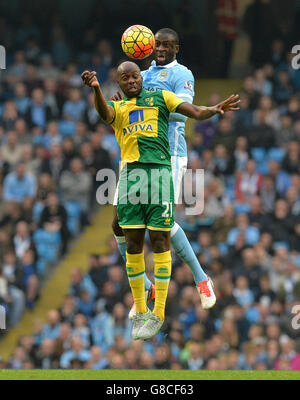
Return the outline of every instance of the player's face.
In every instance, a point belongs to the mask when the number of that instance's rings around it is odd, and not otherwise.
[[[172,35],[159,33],[155,35],[155,60],[158,66],[159,65],[165,65],[170,63],[175,60],[177,54],[179,50],[179,45],[176,44]]]
[[[118,79],[118,83],[120,87],[124,93],[126,97],[130,98],[138,96],[142,89],[142,84],[143,80],[139,70],[135,69],[133,69],[127,68],[129,69],[124,69],[119,75]]]

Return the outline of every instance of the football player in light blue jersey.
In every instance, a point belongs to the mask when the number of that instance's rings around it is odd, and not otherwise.
[[[143,86],[147,91],[164,90],[168,90],[174,92],[177,96],[190,103],[193,103],[194,91],[194,78],[192,72],[184,66],[178,63],[176,59],[165,65],[161,65],[154,61],[148,70],[141,72],[143,79]],[[169,119],[169,140],[171,156],[178,157],[187,157],[187,147],[185,139],[185,123],[188,118],[178,113],[171,113]]]
[[[142,72],[143,82],[143,86],[147,91],[166,90],[174,92],[177,96],[190,103],[193,103],[194,91],[194,78],[192,72],[187,68],[177,62],[176,55],[179,50],[179,40],[177,34],[173,29],[165,28],[158,31],[155,36],[155,59],[148,70]],[[211,279],[204,272],[182,228],[176,222],[171,231],[171,244],[178,256],[191,268],[196,286],[204,309],[208,309],[214,306],[216,300]],[[187,148],[185,138],[185,124],[187,117],[177,113],[171,113],[169,119],[169,138],[174,189],[175,204],[178,203],[182,179],[187,167]],[[112,225],[116,240],[121,254],[124,260],[126,260],[126,244],[122,229],[119,227],[117,215],[116,214]],[[154,299],[153,285],[145,273],[145,286],[147,301]],[[135,306],[134,304],[129,314],[129,318],[132,319],[135,313]],[[121,96],[119,92],[117,98]]]

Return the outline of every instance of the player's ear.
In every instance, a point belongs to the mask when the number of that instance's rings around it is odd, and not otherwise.
[[[176,55],[179,51],[179,45],[178,44],[176,45],[175,46]]]

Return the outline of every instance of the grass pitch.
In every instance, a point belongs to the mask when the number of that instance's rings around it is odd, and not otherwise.
[[[208,371],[172,370],[83,370],[6,370],[2,369],[0,372],[0,380],[89,380],[176,380],[263,380],[300,380],[300,371]]]

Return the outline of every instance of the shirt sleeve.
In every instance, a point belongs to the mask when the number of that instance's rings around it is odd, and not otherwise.
[[[177,95],[172,92],[164,90],[162,92],[164,99],[166,105],[170,113],[171,112],[176,112],[176,111],[180,105],[186,102],[186,101],[178,97],[177,96]]]
[[[111,122],[107,122],[108,124],[113,125],[113,124],[115,121],[116,115],[115,102],[113,101],[107,101],[107,104],[113,108],[114,112],[114,116]]]
[[[186,102],[193,103],[194,91],[194,78],[192,73],[188,70],[186,70],[183,74],[179,74],[181,75],[176,80],[174,93],[180,98],[186,101]]]

